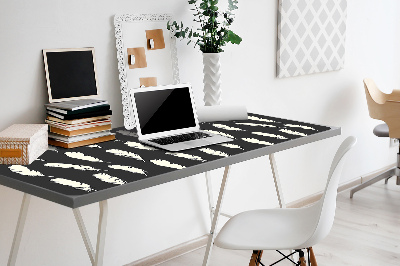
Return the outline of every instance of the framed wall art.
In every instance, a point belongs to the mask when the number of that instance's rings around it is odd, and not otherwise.
[[[176,45],[176,39],[173,35],[167,28],[167,23],[172,17],[168,14],[124,14],[115,16],[114,21],[118,64],[120,85],[122,100],[124,120],[124,125],[126,129],[133,129],[135,125],[134,116],[130,106],[129,90],[133,88],[138,88],[142,86],[150,86],[175,84],[179,83],[179,74]]]
[[[278,15],[278,31],[277,54],[277,77],[281,78],[316,73],[338,70],[344,68],[345,50],[346,20],[347,16],[347,0],[279,0]]]

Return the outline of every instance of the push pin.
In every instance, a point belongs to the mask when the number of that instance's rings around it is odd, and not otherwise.
[[[135,63],[135,55],[131,54],[130,56],[129,54],[129,65],[134,65]]]
[[[154,49],[155,47],[154,39],[149,39],[149,45],[150,49]]]

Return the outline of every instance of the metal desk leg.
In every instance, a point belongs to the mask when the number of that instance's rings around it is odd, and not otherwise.
[[[276,190],[279,204],[280,206],[280,208],[286,208],[286,205],[283,197],[283,193],[282,190],[278,173],[275,159],[274,154],[270,154],[269,157],[269,159],[273,176]]]
[[[16,262],[18,251],[22,237],[22,235],[25,223],[28,210],[29,206],[30,200],[31,195],[24,193],[23,199],[21,205],[19,216],[15,232],[11,250],[9,255],[8,266],[14,266]]]
[[[286,205],[283,196],[283,192],[281,186],[279,177],[278,173],[275,159],[274,154],[270,154],[269,157],[270,164],[273,176],[275,186],[279,204],[280,208],[286,208]],[[289,250],[289,254],[294,252],[293,251],[293,250]],[[292,256],[291,254],[291,259],[294,260],[293,254]]]
[[[94,253],[90,239],[87,233],[87,231],[82,217],[79,209],[77,208],[75,209],[73,209],[73,210],[75,217],[77,223],[82,237],[88,254],[92,265],[94,265],[95,261],[94,260]]]
[[[98,228],[97,240],[96,253],[94,253],[93,248],[91,244],[90,239],[87,233],[86,228],[79,209],[74,209],[73,211],[85,245],[87,251],[92,265],[97,266],[102,266],[103,264],[104,251],[106,231],[108,207],[107,200],[99,202],[100,210]]]
[[[214,208],[213,206],[214,202],[213,197],[212,186],[210,173],[208,170],[205,174],[207,190],[208,195],[208,199],[210,215],[210,219],[211,223],[213,219]]]
[[[213,217],[212,222],[210,234],[209,236],[205,254],[202,266],[206,266],[209,264],[209,260],[211,255],[212,247],[215,237],[214,233],[216,229],[218,221],[220,214],[221,207],[224,194],[230,169],[230,166],[226,166],[221,184],[220,190],[217,203]]]
[[[108,207],[107,200],[99,202],[100,206],[99,222],[98,227],[97,244],[96,251],[95,266],[102,266],[103,264],[104,251],[107,221]]]

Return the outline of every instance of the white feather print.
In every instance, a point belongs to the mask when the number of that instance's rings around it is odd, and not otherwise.
[[[269,127],[273,128],[277,126],[265,124],[248,123],[235,123],[238,125],[243,125],[255,127]]]
[[[117,149],[109,149],[111,150],[106,150],[106,152],[114,154],[120,156],[134,159],[144,161],[140,156],[134,153],[121,150]]]
[[[281,129],[278,131],[285,133],[293,135],[303,136],[307,136],[308,135],[300,132],[299,132],[286,129]]]
[[[219,128],[227,130],[236,131],[243,131],[242,129],[234,127],[226,126],[228,125],[218,124],[213,124],[213,126]]]
[[[218,144],[221,146],[234,149],[239,149],[243,150],[243,148],[238,145],[229,143],[221,143],[223,144]]]
[[[146,146],[140,143],[136,142],[135,142],[130,141],[125,143],[127,146],[143,150],[154,150],[156,149],[149,146]]]
[[[96,190],[90,187],[90,185],[83,183],[75,181],[62,178],[57,178],[49,180],[51,181],[58,184],[72,187],[76,189],[82,190],[87,192],[96,191]]]
[[[202,162],[207,161],[202,158],[198,156],[188,154],[184,153],[176,152],[166,152],[166,154],[171,155],[177,157],[183,158],[191,160],[202,161]]]
[[[101,173],[97,174],[92,175],[101,181],[113,184],[118,185],[126,184],[127,182],[116,177],[111,176],[105,173]]]
[[[22,165],[13,165],[8,167],[12,172],[17,173],[21,175],[30,176],[44,176],[43,174],[37,171],[31,170],[27,167]]]
[[[71,168],[76,170],[89,171],[100,171],[100,170],[89,166],[79,165],[70,164],[58,163],[47,163],[43,165],[47,167],[62,168],[66,169]]]
[[[312,127],[300,125],[290,124],[285,124],[286,127],[301,128],[308,130],[317,130]]]
[[[243,140],[250,143],[259,144],[269,146],[274,144],[269,142],[259,140],[254,138],[242,138],[242,140]]]
[[[253,116],[248,116],[248,119],[257,121],[268,122],[275,122],[275,121],[267,119],[257,117]]]
[[[282,139],[287,139],[286,137],[279,135],[272,134],[263,132],[252,132],[252,134],[256,134],[257,135],[269,137],[273,138]]]
[[[214,150],[209,148],[200,148],[199,150],[205,153],[212,155],[223,157],[229,157],[230,155],[226,153],[219,151]]]
[[[182,166],[178,164],[172,163],[166,160],[149,160],[154,164],[160,166],[162,166],[170,168],[179,169],[183,169],[187,167],[183,166]]]
[[[116,165],[110,165],[107,167],[114,169],[126,171],[133,173],[142,174],[147,176],[146,172],[144,170],[130,166]]]
[[[236,139],[231,135],[223,132],[211,130],[202,130],[212,134],[220,135],[234,139]]]
[[[103,161],[97,158],[90,156],[88,156],[84,154],[81,152],[65,152],[65,155],[71,158],[83,160],[93,162],[103,162]]]
[[[89,145],[85,147],[94,148],[100,148],[102,147],[96,144],[91,144],[93,145]]]

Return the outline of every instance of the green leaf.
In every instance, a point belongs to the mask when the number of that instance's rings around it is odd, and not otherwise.
[[[208,7],[208,3],[203,2],[200,4],[200,8],[203,10],[206,10]]]
[[[227,36],[227,41],[231,42],[233,44],[240,44],[242,40],[242,38],[236,34],[234,33],[230,30],[229,29]]]

